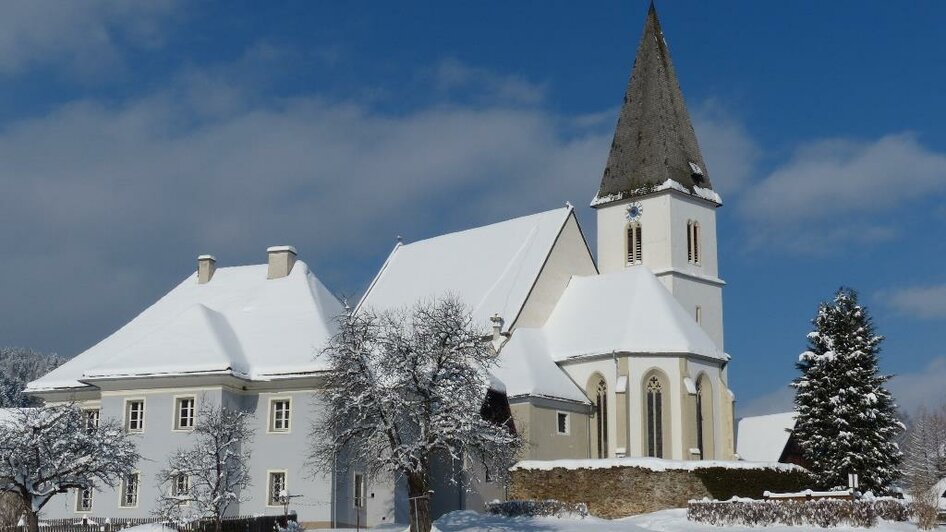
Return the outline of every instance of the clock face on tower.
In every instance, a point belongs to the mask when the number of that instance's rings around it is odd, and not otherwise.
[[[629,221],[637,221],[643,213],[643,208],[639,202],[634,202],[627,206],[626,217]]]

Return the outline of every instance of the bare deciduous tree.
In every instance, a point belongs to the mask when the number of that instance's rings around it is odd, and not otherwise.
[[[254,434],[252,428],[248,425],[249,413],[203,402],[192,435],[195,441],[192,447],[176,451],[169,459],[168,466],[158,474],[159,497],[156,513],[166,519],[178,522],[200,519],[212,519],[215,523],[217,532],[221,531],[221,523],[230,505],[245,501],[245,490],[250,484],[249,466],[251,455],[251,444]]]
[[[312,432],[313,450],[311,458],[318,469],[330,470],[340,452],[346,457],[341,466],[359,464],[372,477],[382,474],[398,474],[406,479],[409,495],[416,502],[411,505],[411,527],[426,532],[431,526],[428,495],[431,485],[431,465],[436,459],[446,457],[468,474],[475,474],[472,468],[481,464],[501,476],[513,461],[521,444],[519,438],[504,420],[489,420],[481,414],[489,389],[489,369],[498,357],[486,334],[473,325],[469,311],[457,298],[447,297],[417,304],[411,311],[376,312],[364,308],[355,315],[340,317],[338,331],[322,353],[332,367],[324,393],[327,415],[317,423]]]
[[[24,507],[29,532],[38,532],[38,513],[54,495],[69,489],[89,489],[97,485],[116,486],[123,477],[133,470],[140,457],[134,443],[120,426],[112,421],[103,421],[96,425],[89,425],[85,414],[75,405],[60,405],[47,407],[18,409],[0,424],[0,492],[10,493],[17,497]]]

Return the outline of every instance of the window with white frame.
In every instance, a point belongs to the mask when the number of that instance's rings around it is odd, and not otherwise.
[[[190,493],[190,477],[185,474],[179,474],[172,477],[171,493],[172,497],[187,497]]]
[[[691,220],[687,223],[688,263],[699,265],[700,263],[700,243],[699,239],[700,235],[699,226],[698,222]]]
[[[270,421],[269,428],[270,432],[288,432],[290,428],[291,402],[290,399],[273,399],[270,403]]]
[[[120,506],[127,508],[136,507],[138,504],[139,491],[140,485],[140,474],[136,472],[127,475],[123,480],[121,486],[121,494]]]
[[[126,402],[125,411],[125,427],[128,432],[142,432],[144,429],[144,425],[145,405],[144,400],[130,400]]]
[[[76,507],[76,512],[82,513],[83,512],[88,512],[92,511],[93,501],[93,490],[90,486],[90,488],[81,489],[77,490]]]
[[[100,414],[100,410],[96,408],[90,408],[84,410],[86,430],[92,431],[99,426]]]
[[[269,506],[278,506],[282,504],[283,498],[286,494],[287,489],[286,476],[286,472],[269,472],[267,500]]]
[[[570,430],[569,418],[568,413],[564,412],[557,412],[557,434],[569,434]]]
[[[360,473],[354,473],[353,486],[354,490],[353,497],[353,504],[355,508],[364,508],[366,501],[366,483],[364,474]]]
[[[175,404],[175,430],[190,430],[194,428],[195,422],[195,397],[181,397],[176,399]]]
[[[636,222],[632,222],[627,225],[626,234],[626,249],[627,253],[626,260],[627,265],[642,264],[642,228],[640,223]]]

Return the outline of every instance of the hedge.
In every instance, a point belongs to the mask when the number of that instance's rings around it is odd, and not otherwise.
[[[832,527],[842,526],[855,527],[873,527],[879,518],[902,521],[909,519],[909,506],[900,501],[888,499],[876,500],[859,500],[855,501],[832,499],[809,500],[805,501],[793,500],[734,500],[728,501],[690,501],[687,510],[687,519],[717,526],[743,526],[754,527],[776,525]]]
[[[538,516],[564,518],[585,518],[589,514],[587,505],[583,503],[568,503],[551,499],[549,500],[513,500],[502,502],[496,501],[486,505],[486,513],[511,517],[518,517],[522,516],[531,517]]]
[[[734,497],[743,497],[757,499],[762,499],[764,491],[779,492],[798,492],[812,485],[812,479],[808,472],[801,469],[793,470],[780,470],[767,468],[753,469],[744,469],[716,467],[694,469],[693,474],[699,479],[710,494],[712,498],[719,500],[728,500]]]

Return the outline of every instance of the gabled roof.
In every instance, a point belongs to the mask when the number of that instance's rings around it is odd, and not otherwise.
[[[738,422],[737,437],[737,453],[742,460],[762,462],[775,462],[779,460],[783,453],[795,424],[796,412],[791,412],[741,418]]]
[[[506,393],[510,399],[526,396],[551,398],[590,404],[589,400],[581,390],[561,368],[550,357],[545,336],[540,329],[517,328],[501,350],[497,366],[492,369],[492,374],[504,384]]]
[[[712,189],[709,177],[673,66],[668,48],[653,4],[651,4],[615,131],[608,160],[594,205],[599,205],[609,201],[647,193],[669,180],[675,181],[692,193],[695,187]]]
[[[315,356],[333,332],[332,320],[343,312],[340,303],[314,275],[303,261],[297,261],[288,276],[280,279],[267,279],[267,265],[218,268],[208,283],[198,285],[196,273],[187,278],[171,291],[116,332],[43,377],[29,384],[26,390],[31,392],[82,387],[99,379],[129,378],[189,374],[225,374],[253,380],[264,380],[280,376],[310,373],[327,369]]]
[[[636,354],[664,353],[693,354],[721,360],[728,359],[690,315],[646,266],[635,266],[620,271],[592,276],[572,278],[543,328],[551,355],[557,361],[592,355],[620,352]]]
[[[491,315],[498,314],[504,319],[506,331],[515,322],[559,234],[573,211],[570,206],[415,242],[396,246],[363,297],[355,311],[363,308],[386,309],[409,307],[421,300],[453,294],[470,306],[476,325],[486,326]]]

